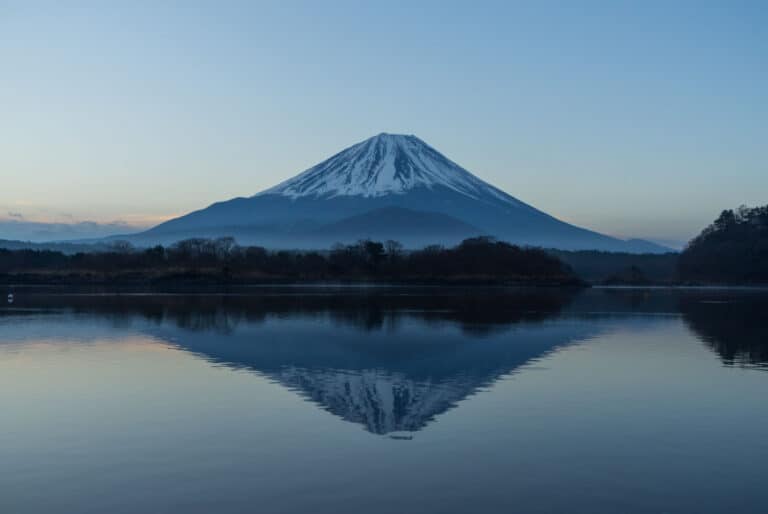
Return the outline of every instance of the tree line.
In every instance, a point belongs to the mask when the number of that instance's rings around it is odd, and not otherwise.
[[[754,283],[768,283],[768,205],[752,208],[743,206],[735,210],[724,210],[718,218],[689,243],[680,256],[678,265],[681,280],[697,282],[735,283],[747,284]]]
[[[470,238],[451,248],[435,245],[408,252],[396,241],[361,240],[354,244],[337,244],[328,251],[302,251],[270,250],[257,246],[239,246],[231,236],[214,239],[197,238],[182,240],[172,245],[138,249],[126,242],[117,242],[104,252],[81,252],[70,255],[55,251],[41,250],[0,250],[0,273],[18,275],[40,273],[77,274],[94,273],[111,274],[120,273],[176,275],[205,275],[228,279],[245,278],[253,281],[274,279],[307,280],[371,279],[417,281],[445,280],[496,281],[552,281],[569,284],[579,281],[568,266],[559,259],[540,249],[521,247],[486,237]]]

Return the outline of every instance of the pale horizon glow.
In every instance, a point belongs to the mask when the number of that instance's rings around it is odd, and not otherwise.
[[[676,242],[688,240],[726,208],[765,204],[768,185],[764,144],[768,138],[768,6],[763,2],[645,2],[634,5],[591,3],[545,8],[537,3],[482,2],[474,5],[433,2],[366,6],[355,2],[299,3],[205,2],[175,6],[137,1],[125,6],[62,7],[60,3],[5,2],[0,7],[0,102],[3,112],[0,134],[0,222],[74,223],[88,221],[145,227],[226,199],[257,194],[349,146],[381,132],[415,134],[464,168],[525,202],[566,221],[610,235]]]

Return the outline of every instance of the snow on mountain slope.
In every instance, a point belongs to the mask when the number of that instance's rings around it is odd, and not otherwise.
[[[525,204],[476,177],[415,136],[382,133],[350,147],[296,176],[259,194],[280,194],[294,199],[307,196],[322,197],[353,196],[372,197],[403,193],[421,187],[432,189],[437,186],[443,186],[474,199],[489,197],[509,203],[517,207],[530,207]]]
[[[473,393],[479,386],[472,377],[458,376],[444,382],[416,381],[401,373],[395,373],[377,369],[369,369],[352,372],[348,371],[308,369],[286,367],[273,377],[278,382],[304,396],[347,421],[362,424],[370,433],[387,434],[395,432],[414,432],[422,429],[438,415],[452,408],[460,401]]]

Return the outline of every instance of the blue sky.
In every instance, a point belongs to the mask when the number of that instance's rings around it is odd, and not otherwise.
[[[768,203],[768,2],[204,2],[107,2],[62,6],[60,2],[0,2],[0,218],[64,222],[84,220],[148,224],[235,196],[249,196],[299,172],[351,144],[383,131],[415,134],[481,178],[561,219],[617,236],[683,240],[696,233],[724,208]]]

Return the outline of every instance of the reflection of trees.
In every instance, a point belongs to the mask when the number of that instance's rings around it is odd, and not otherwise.
[[[516,322],[540,320],[555,314],[574,297],[576,291],[536,289],[461,289],[439,288],[395,289],[384,288],[364,289],[338,289],[331,292],[319,288],[301,289],[297,288],[279,289],[266,288],[255,294],[132,294],[96,296],[92,295],[22,295],[17,304],[20,308],[61,309],[78,314],[98,313],[111,318],[116,325],[128,323],[131,318],[138,317],[159,325],[169,322],[190,331],[208,330],[229,333],[241,323],[259,323],[270,317],[297,317],[306,318],[327,317],[335,323],[367,331],[377,331],[394,326],[404,317],[415,317],[428,322],[452,322],[461,326],[464,331],[478,335],[488,334]]]
[[[768,304],[768,298],[765,294],[747,293],[735,296],[711,293],[706,295],[701,294],[684,296],[680,301],[680,309],[686,323],[711,349],[717,353],[726,365],[756,366],[768,369]]]

